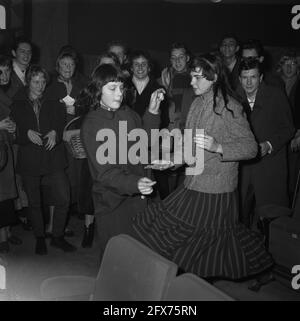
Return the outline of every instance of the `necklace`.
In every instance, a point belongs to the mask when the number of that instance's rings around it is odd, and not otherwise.
[[[99,105],[102,109],[114,112],[115,111],[117,110],[112,108],[111,108],[107,106],[102,103],[99,104]]]

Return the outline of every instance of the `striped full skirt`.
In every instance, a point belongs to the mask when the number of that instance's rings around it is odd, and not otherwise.
[[[237,192],[214,194],[205,193],[189,190],[181,186],[161,202],[149,205],[147,209],[134,217],[133,226],[141,241],[157,252],[175,263],[186,272],[190,272],[203,277],[219,277],[237,279],[257,274],[272,266],[273,262],[271,257],[266,251],[261,236],[255,232],[249,230],[243,225],[238,222],[238,196]]]

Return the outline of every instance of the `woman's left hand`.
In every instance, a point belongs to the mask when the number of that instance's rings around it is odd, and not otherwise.
[[[152,93],[150,100],[149,108],[148,109],[150,113],[154,114],[158,114],[159,112],[160,104],[163,99],[164,101],[164,94],[166,93],[164,89],[162,88],[160,88],[156,90]]]
[[[53,149],[53,148],[56,144],[56,134],[55,130],[53,130],[51,131],[43,137],[46,139],[47,138],[48,140],[45,146],[46,150],[50,150]]]
[[[208,135],[204,134],[197,134],[194,138],[194,142],[195,142],[197,147],[202,148],[211,152],[220,153],[221,155],[223,151],[222,149],[222,145],[218,143],[217,142],[214,138]]]

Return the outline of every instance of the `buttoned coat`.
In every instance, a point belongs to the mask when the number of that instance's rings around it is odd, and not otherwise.
[[[242,194],[247,194],[247,186],[249,183],[253,184],[257,206],[268,204],[275,204],[284,206],[288,206],[287,187],[287,145],[294,133],[291,111],[287,98],[283,91],[277,88],[269,86],[262,82],[258,89],[254,106],[252,112],[245,95],[243,105],[248,117],[251,128],[258,143],[269,141],[272,146],[272,152],[263,157],[258,156],[254,159],[247,162],[242,162],[241,179],[241,188]]]

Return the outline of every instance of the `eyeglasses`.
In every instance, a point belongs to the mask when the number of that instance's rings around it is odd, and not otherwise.
[[[179,56],[171,56],[171,61],[178,61],[178,60],[182,61],[186,59],[186,56],[185,55],[181,55]]]

